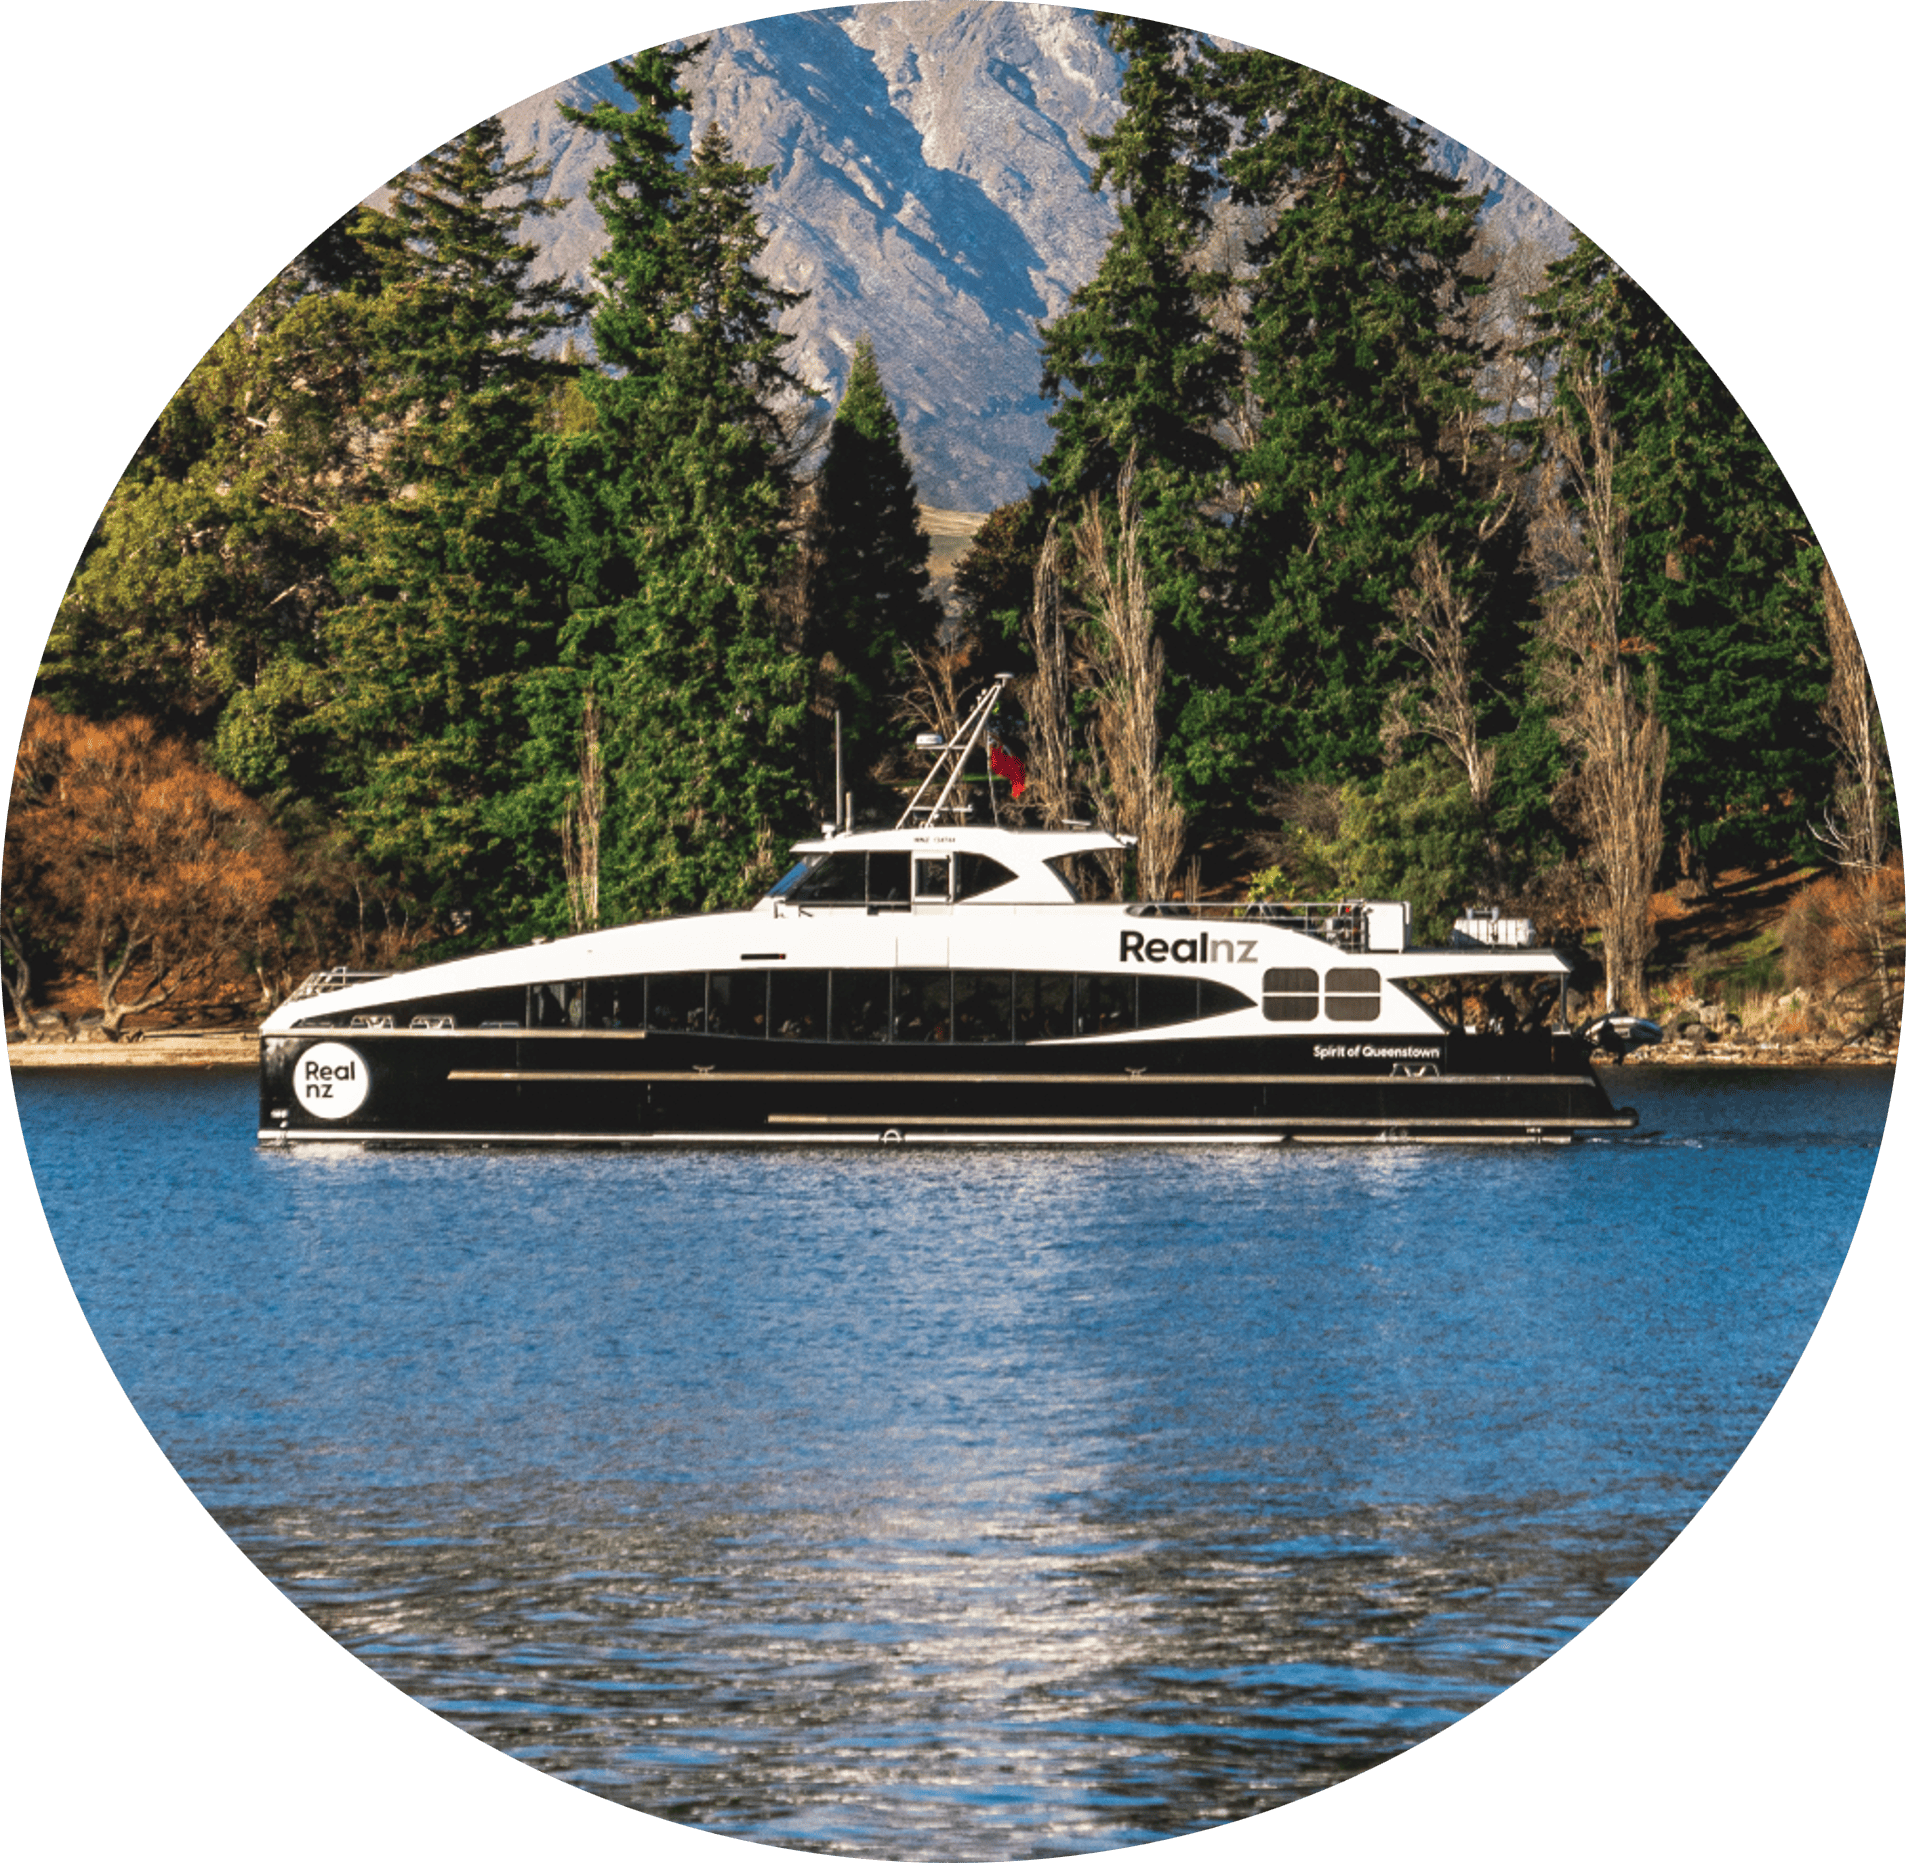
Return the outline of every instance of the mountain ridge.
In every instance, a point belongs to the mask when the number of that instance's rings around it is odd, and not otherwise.
[[[778,285],[810,294],[784,321],[793,372],[836,402],[858,337],[871,337],[925,502],[952,510],[982,511],[1023,494],[1049,442],[1048,404],[1039,397],[1039,329],[1093,273],[1116,222],[1112,201],[1092,191],[1089,135],[1106,132],[1118,117],[1121,63],[1090,14],[1063,8],[940,0],[890,1],[782,15],[716,30],[685,79],[694,101],[677,126],[686,144],[719,121],[741,161],[771,169],[758,206],[767,241],[759,266]],[[584,284],[604,234],[586,193],[598,139],[564,119],[559,105],[628,100],[605,65],[534,94],[500,112],[511,158],[528,155],[551,166],[547,190],[567,204],[538,225],[538,273]],[[1434,164],[1485,197],[1485,214],[1513,234],[1561,249],[1567,227],[1544,202],[1453,138],[1427,127]]]

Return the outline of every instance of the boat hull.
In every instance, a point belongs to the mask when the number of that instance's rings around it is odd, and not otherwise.
[[[699,1034],[575,1031],[355,1029],[264,1038],[261,1048],[259,1139],[267,1142],[416,1144],[993,1143],[1557,1142],[1581,1132],[1629,1130],[1636,1115],[1613,1107],[1581,1044],[1558,1034],[1341,1039],[1301,1036],[980,1046],[773,1042]]]

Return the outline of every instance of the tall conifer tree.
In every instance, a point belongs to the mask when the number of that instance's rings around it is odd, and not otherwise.
[[[1248,492],[1236,535],[1237,577],[1231,592],[1240,642],[1251,664],[1258,774],[1337,780],[1376,769],[1383,698],[1410,670],[1386,635],[1422,544],[1437,543],[1463,596],[1476,596],[1483,569],[1477,548],[1488,493],[1467,478],[1449,437],[1473,403],[1471,352],[1460,321],[1461,294],[1481,287],[1464,276],[1480,201],[1428,167],[1424,136],[1377,98],[1292,61],[1252,51],[1223,56],[1230,102],[1241,118],[1239,145],[1225,164],[1239,198],[1267,215],[1268,229],[1249,251],[1247,338],[1254,435],[1233,469]]]
[[[805,648],[817,663],[827,698],[841,709],[844,760],[850,784],[863,783],[869,769],[891,738],[891,719],[908,678],[910,653],[926,650],[943,619],[940,603],[929,593],[929,545],[896,414],[883,388],[871,340],[863,337],[857,345],[817,482],[809,539],[811,562],[805,590]]]
[[[1805,823],[1831,785],[1831,752],[1819,719],[1826,669],[1817,544],[1783,474],[1727,388],[1666,314],[1603,250],[1579,233],[1570,252],[1549,268],[1547,287],[1535,300],[1539,333],[1530,358],[1558,382],[1581,370],[1606,385],[1610,420],[1622,446],[1615,490],[1629,525],[1623,625],[1653,666],[1670,745],[1664,802],[1669,843],[1697,872],[1711,850],[1761,858],[1811,850]],[[1581,412],[1563,387],[1548,418],[1578,424]]]
[[[531,282],[536,247],[518,237],[524,221],[560,205],[532,193],[548,172],[528,160],[507,161],[500,122],[488,118],[395,179],[388,215],[366,214],[356,230],[377,261],[383,285],[368,316],[374,413],[385,427],[381,502],[365,511],[338,572],[344,601],[329,630],[339,690],[329,717],[357,759],[348,812],[372,859],[407,876],[446,924],[457,914],[479,939],[513,922],[539,882],[521,870],[523,847],[510,808],[511,775],[526,736],[518,682],[553,650],[556,609],[542,528],[541,419],[554,364],[546,346],[577,312],[561,285]]]
[[[753,200],[768,171],[738,163],[720,127],[712,125],[689,165],[657,278],[655,366],[640,418],[646,449],[644,498],[621,540],[628,595],[608,607],[576,615],[571,630],[607,703],[611,721],[604,756],[610,793],[602,852],[604,913],[611,916],[743,903],[758,890],[788,839],[807,819],[800,757],[812,670],[798,648],[786,600],[791,492],[789,426],[808,393],[785,368],[778,320],[800,297],[770,285],[754,267],[764,242]]]
[[[1118,221],[1097,272],[1044,331],[1042,392],[1055,398],[1054,443],[1039,467],[1042,481],[1023,531],[1037,542],[1051,516],[1076,525],[1094,498],[1109,502],[1129,459],[1155,624],[1168,666],[1162,702],[1174,775],[1195,794],[1209,774],[1209,751],[1235,733],[1225,639],[1208,602],[1211,559],[1226,539],[1208,515],[1230,459],[1220,429],[1234,402],[1238,361],[1235,346],[1213,318],[1228,279],[1200,257],[1212,229],[1212,200],[1230,128],[1213,87],[1213,53],[1199,34],[1151,21],[1101,13],[1112,48],[1126,57],[1119,119],[1111,131],[1090,141],[1097,158],[1091,185],[1113,196]]]

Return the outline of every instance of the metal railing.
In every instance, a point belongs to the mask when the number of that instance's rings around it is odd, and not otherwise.
[[[1179,919],[1197,922],[1250,923],[1320,939],[1338,949],[1357,953],[1368,950],[1369,928],[1365,901],[1315,902],[1165,901],[1136,903],[1125,907],[1129,917]]]
[[[293,1002],[333,992],[356,984],[380,980],[398,973],[388,970],[354,970],[343,967],[335,967],[327,970],[309,973],[285,1001]]]

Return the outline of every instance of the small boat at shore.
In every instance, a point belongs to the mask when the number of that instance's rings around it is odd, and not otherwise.
[[[1122,861],[1128,842],[1091,828],[1032,829],[970,823],[954,800],[1006,684],[998,680],[946,745],[895,827],[828,833],[794,847],[795,864],[753,909],[633,924],[387,975],[331,971],[311,978],[262,1026],[259,1139],[273,1144],[1260,1144],[1290,1142],[1565,1142],[1578,1133],[1632,1129],[1637,1115],[1612,1105],[1584,1045],[1566,1029],[1568,964],[1515,921],[1467,919],[1447,948],[1415,946],[1408,902],[1356,900],[1306,904],[1085,901],[1067,876],[1083,860]]]

